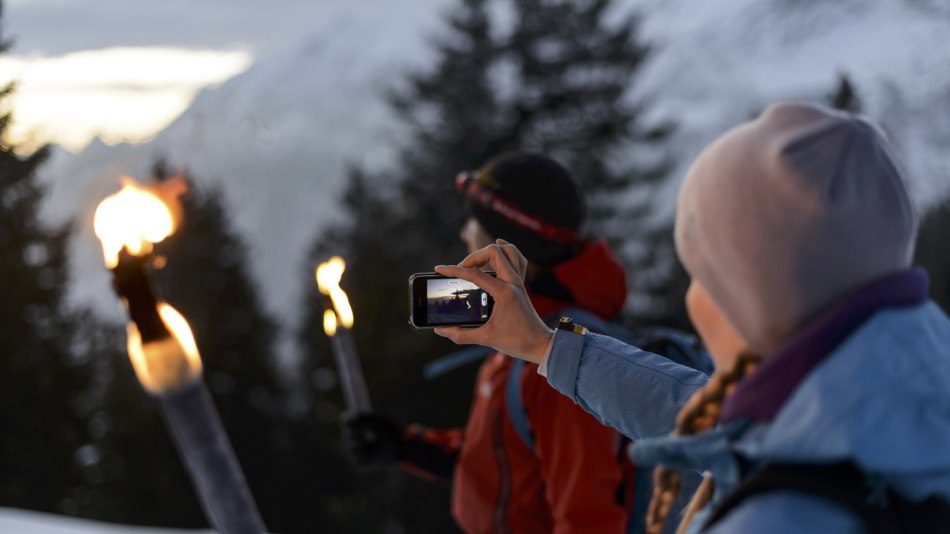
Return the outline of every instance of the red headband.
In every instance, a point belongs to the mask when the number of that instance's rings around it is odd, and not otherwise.
[[[482,208],[496,213],[512,223],[536,233],[543,238],[557,243],[566,245],[574,243],[577,238],[577,233],[574,229],[549,223],[527,212],[519,206],[502,198],[487,188],[477,180],[477,171],[462,171],[456,176],[455,187],[457,191],[476,201]]]

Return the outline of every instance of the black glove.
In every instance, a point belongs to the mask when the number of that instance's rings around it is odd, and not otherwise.
[[[403,442],[402,437],[403,427],[387,415],[376,413],[364,413],[349,417],[344,420],[343,439],[343,449],[349,451],[354,462],[359,466],[382,465],[393,464],[400,460]]]

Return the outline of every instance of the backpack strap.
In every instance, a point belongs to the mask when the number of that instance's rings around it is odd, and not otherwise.
[[[506,407],[509,419],[519,436],[528,448],[534,451],[535,447],[535,440],[523,399],[520,383],[521,372],[525,364],[524,360],[516,359],[510,367],[506,382]],[[579,323],[596,331],[601,331],[605,329],[608,323],[588,311],[577,308],[566,308],[546,318],[545,322],[550,323],[562,316],[570,317]]]
[[[528,447],[534,451],[535,442],[521,393],[520,382],[520,375],[525,363],[522,359],[516,359],[510,368],[506,383],[506,406],[509,418],[518,434]],[[426,365],[423,372],[426,379],[432,379],[467,364],[481,359],[495,351],[491,347],[474,346],[451,353],[436,360]],[[588,311],[578,308],[566,308],[546,318],[545,323],[556,322],[560,316],[567,316],[579,323],[595,331],[607,333],[611,324]],[[617,325],[620,330],[626,330]]]
[[[911,502],[887,486],[882,479],[862,471],[850,461],[831,464],[769,464],[745,479],[716,506],[703,527],[704,532],[723,518],[748,497],[775,490],[792,490],[827,499],[845,508],[859,518],[869,534],[895,534],[899,533],[918,534],[933,532],[941,525],[950,525],[950,504],[933,496],[922,502]]]
[[[495,351],[490,347],[476,345],[456,351],[441,357],[425,365],[423,370],[423,374],[426,379],[432,379],[447,373],[468,364],[482,359]]]
[[[524,404],[520,384],[520,380],[521,372],[525,364],[524,360],[516,359],[510,367],[506,382],[506,406],[509,419],[519,436],[528,448],[533,451],[535,448],[535,442],[533,432],[530,427],[528,416]]]
[[[535,447],[535,441],[523,400],[520,382],[521,372],[525,364],[525,360],[515,359],[510,367],[506,382],[506,389],[505,393],[507,414],[509,419],[519,436],[528,448],[534,451]],[[545,317],[545,323],[550,324],[555,322],[562,316],[570,317],[579,323],[589,327],[594,330],[598,330],[605,322],[595,315],[579,308],[566,308]]]

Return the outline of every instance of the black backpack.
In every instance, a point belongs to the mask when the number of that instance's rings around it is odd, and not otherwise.
[[[792,490],[827,499],[844,507],[860,519],[869,534],[927,534],[941,532],[950,532],[950,504],[933,496],[922,502],[911,502],[885,484],[882,478],[863,472],[850,461],[831,464],[769,464],[747,477],[715,507],[703,528],[704,532],[719,521],[749,496],[777,490]]]

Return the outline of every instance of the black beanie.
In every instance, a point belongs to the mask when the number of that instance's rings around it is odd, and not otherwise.
[[[474,216],[489,234],[515,244],[529,261],[545,266],[551,266],[572,257],[576,249],[577,233],[584,216],[584,205],[576,185],[569,172],[560,164],[547,157],[536,154],[513,152],[497,156],[482,166],[473,177],[482,188],[504,201],[505,205],[527,215],[544,226],[544,232],[534,228],[479,201],[479,196],[467,189],[466,207],[470,215]]]

